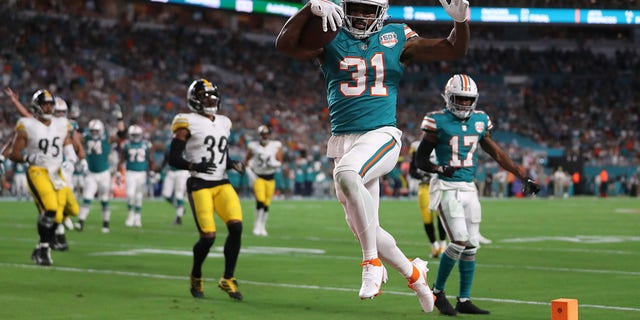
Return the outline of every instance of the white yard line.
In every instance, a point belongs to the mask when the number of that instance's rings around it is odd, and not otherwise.
[[[45,269],[67,272],[87,273],[111,275],[122,276],[140,277],[160,279],[187,281],[189,277],[146,273],[112,270],[86,269],[70,267],[50,266]],[[356,289],[335,287],[331,287],[312,285],[302,285],[281,283],[259,282],[242,279],[242,283],[259,286],[282,287],[297,289],[331,291],[342,292],[356,292]],[[524,304],[533,305],[550,306],[551,302],[530,301],[505,299],[474,297],[474,300],[487,301],[509,304]],[[640,312],[640,308],[584,304],[580,304],[579,308],[589,308],[610,310],[625,311]],[[0,263],[0,267],[7,268],[32,269],[43,269],[42,266],[28,264]],[[413,292],[402,292],[385,290],[383,294],[414,296]],[[218,279],[211,278],[205,280],[214,281]],[[447,298],[454,298],[452,295]]]

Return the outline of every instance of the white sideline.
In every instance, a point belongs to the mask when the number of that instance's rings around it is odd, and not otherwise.
[[[45,269],[60,271],[86,273],[105,274],[110,275],[142,277],[160,279],[187,281],[189,277],[146,273],[111,270],[86,269],[70,267],[50,266]],[[303,285],[280,283],[274,283],[251,281],[243,279],[242,283],[260,286],[283,287],[297,289],[320,290],[328,291],[351,292],[357,292],[357,289],[308,285]],[[502,303],[550,306],[551,302],[528,301],[508,299],[502,299],[474,297],[474,300],[495,302]],[[584,304],[580,304],[579,308],[589,308],[610,310],[625,311],[640,312],[640,308],[612,306]],[[4,263],[0,262],[1,267],[28,269],[41,269],[44,267],[30,264]],[[414,296],[414,292],[403,292],[384,290],[385,294]],[[217,279],[209,278],[205,279],[209,281],[217,281]],[[450,299],[456,297],[448,296]]]

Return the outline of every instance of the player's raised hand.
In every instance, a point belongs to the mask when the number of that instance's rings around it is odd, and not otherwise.
[[[534,196],[540,191],[540,187],[533,179],[529,177],[526,177],[522,179],[523,189],[523,194],[526,196]]]
[[[448,0],[439,0],[447,14],[457,22],[465,22],[467,19],[467,13],[469,6],[468,0]]]
[[[310,5],[310,9],[313,14],[321,18],[322,18],[322,23],[323,31],[326,32],[328,31],[327,25],[329,25],[332,31],[337,31],[342,25],[344,14],[342,7],[330,1],[326,0],[309,0]]]

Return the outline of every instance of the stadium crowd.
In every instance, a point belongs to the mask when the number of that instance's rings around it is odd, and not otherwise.
[[[273,44],[275,32],[261,33],[254,27],[249,32],[226,27],[224,19],[215,19],[195,8],[174,6],[158,9],[158,5],[137,3],[115,12],[100,1],[30,2],[14,1],[0,5],[1,87],[14,89],[25,104],[37,87],[47,88],[81,110],[79,123],[82,128],[94,117],[103,118],[110,127],[114,125],[106,116],[117,103],[123,106],[128,123],[138,123],[155,146],[157,159],[164,155],[164,147],[171,137],[170,124],[175,113],[186,110],[185,88],[193,78],[202,76],[217,82],[222,89],[223,106],[220,112],[230,117],[233,125],[231,158],[244,159],[246,142],[256,139],[258,125],[267,124],[284,146],[283,189],[298,195],[323,195],[330,191],[330,166],[326,159],[324,142],[329,133],[326,100],[321,90],[323,78],[316,64],[291,60],[276,52]],[[478,26],[479,32],[474,31],[471,49],[466,58],[458,62],[410,65],[399,96],[398,127],[405,132],[403,155],[407,156],[409,144],[420,137],[419,124],[425,112],[444,107],[440,95],[444,82],[454,71],[473,75],[482,91],[478,108],[491,114],[496,129],[532,138],[542,148],[560,148],[584,157],[588,164],[639,166],[640,162],[639,120],[640,112],[640,94],[635,90],[639,85],[640,56],[632,35],[609,29],[584,31],[574,38],[572,32],[523,30],[530,34],[544,33],[545,46],[533,41],[510,46],[495,40],[518,36],[486,26]],[[573,6],[598,7],[603,1],[523,1],[477,1],[473,5],[558,7]],[[0,140],[7,141],[18,116],[3,90],[0,94]],[[539,160],[545,156],[507,141],[501,141],[516,159],[520,159],[540,174],[546,175]],[[636,1],[607,1],[607,8],[637,7]],[[449,26],[423,25],[414,28],[424,35]],[[614,41],[606,49],[593,44],[604,38]],[[398,168],[406,175],[405,165]],[[484,171],[497,171],[494,166]]]

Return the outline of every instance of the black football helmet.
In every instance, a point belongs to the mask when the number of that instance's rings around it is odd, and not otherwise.
[[[215,115],[221,104],[221,100],[219,92],[216,86],[206,79],[200,79],[193,81],[189,87],[187,94],[188,105],[191,110],[195,112],[207,115]]]
[[[30,106],[30,110],[33,115],[38,118],[49,120],[52,118],[54,109],[55,102],[54,97],[48,90],[42,89],[37,91],[33,94]],[[49,104],[52,106],[49,113],[45,113],[41,106],[45,104]]]

